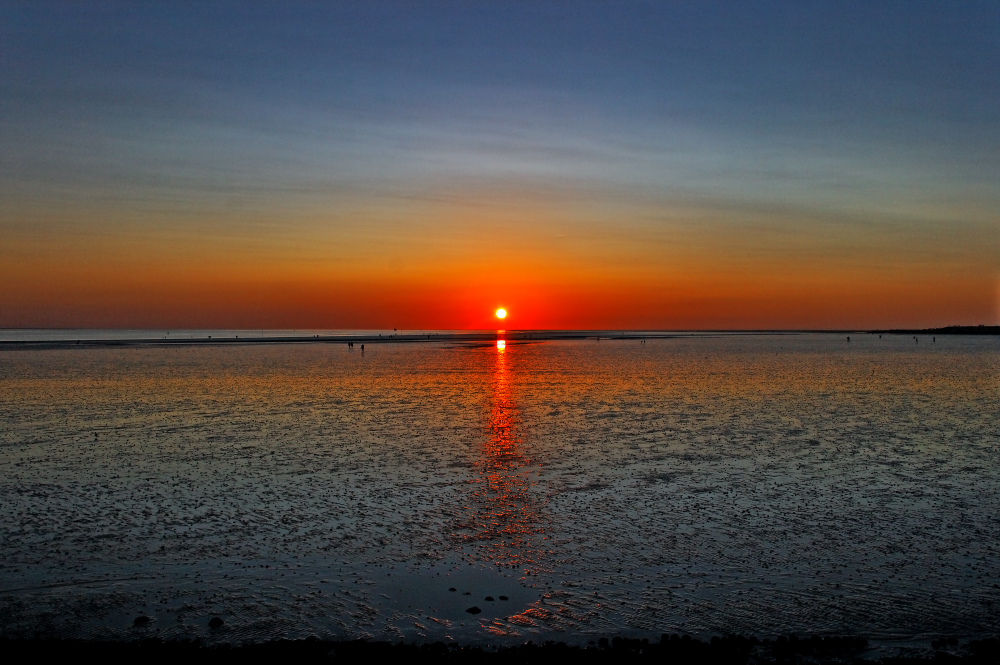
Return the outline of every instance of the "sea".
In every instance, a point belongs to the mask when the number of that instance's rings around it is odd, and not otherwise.
[[[0,331],[0,341],[59,341],[51,346],[0,344],[0,636],[128,640],[146,637],[237,643],[307,638],[503,644],[552,640],[580,644],[610,636],[858,635],[885,645],[918,645],[943,637],[966,639],[995,635],[1000,627],[1000,337],[867,334],[611,334],[575,339],[427,335],[424,341],[396,342],[391,331]],[[129,344],[118,341],[192,339],[241,337],[245,344]],[[249,344],[254,333],[265,339],[323,336],[324,342]],[[339,338],[368,337],[365,351]],[[70,345],[77,338],[116,344]]]

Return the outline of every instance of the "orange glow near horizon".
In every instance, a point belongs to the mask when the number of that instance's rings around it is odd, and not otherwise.
[[[278,270],[254,274],[193,269],[178,271],[152,264],[131,270],[129,280],[102,266],[45,266],[46,270],[16,270],[9,264],[0,266],[0,277],[9,287],[0,297],[0,327],[175,328],[497,329],[500,319],[482,303],[501,295],[517,316],[517,329],[818,329],[990,324],[995,320],[1000,299],[996,281],[984,275],[916,275],[887,273],[845,275],[802,270],[792,280],[791,271],[717,276],[709,274],[652,274],[634,277],[581,270],[569,281],[556,280],[526,271],[501,287],[480,276],[469,280],[402,275],[401,279],[378,275],[309,277]]]
[[[441,228],[432,226],[431,209],[399,210],[399,216],[438,230],[419,238],[421,252],[410,251],[406,229],[385,225],[385,240],[375,244],[349,233],[336,242],[300,221],[302,237],[271,235],[268,227],[257,236],[190,239],[170,234],[168,226],[154,227],[145,235],[93,234],[33,237],[28,226],[4,238],[8,252],[0,262],[0,327],[135,328],[493,329],[514,316],[517,329],[828,329],[993,324],[1000,315],[1000,278],[989,263],[995,241],[982,236],[953,234],[963,260],[936,266],[914,262],[905,244],[886,244],[887,250],[835,250],[788,235],[771,238],[772,246],[754,236],[693,225],[669,233],[636,225],[609,239],[606,224],[589,223],[586,210],[568,209],[565,216],[585,220],[570,228],[540,203],[514,201],[505,208],[443,210]],[[491,229],[502,225],[519,240],[497,249]],[[474,215],[480,225],[470,230],[459,223]],[[564,227],[576,230],[572,234],[546,235]],[[98,220],[81,221],[99,230]]]

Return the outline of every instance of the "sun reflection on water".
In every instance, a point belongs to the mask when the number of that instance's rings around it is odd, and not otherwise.
[[[534,541],[542,530],[539,524],[537,498],[533,496],[531,477],[533,462],[525,455],[524,442],[521,431],[521,413],[515,398],[513,364],[504,340],[499,339],[492,357],[493,367],[489,417],[487,425],[487,437],[475,462],[476,476],[472,481],[475,487],[472,499],[472,513],[465,524],[460,525],[457,535],[460,540],[477,548],[469,554],[478,560],[502,566],[513,567],[535,564],[538,554]]]

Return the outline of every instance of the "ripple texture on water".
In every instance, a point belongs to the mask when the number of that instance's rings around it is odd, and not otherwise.
[[[2,636],[196,637],[233,642],[304,636],[462,641],[585,640],[604,635],[846,633],[903,640],[990,634],[1000,622],[1000,347],[992,338],[944,338],[918,347],[905,337],[802,335],[611,341],[492,345],[374,344],[364,354],[341,345],[19,351],[0,354],[0,627]]]

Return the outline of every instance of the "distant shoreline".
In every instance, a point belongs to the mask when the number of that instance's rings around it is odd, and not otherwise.
[[[1000,326],[991,326],[979,325],[977,326],[949,326],[940,328],[920,329],[896,329],[878,330],[870,331],[870,334],[892,334],[957,335],[1000,335]]]
[[[623,340],[695,338],[746,335],[800,334],[793,331],[710,331],[700,332],[614,331],[579,331],[534,330],[530,331],[504,331],[391,333],[377,333],[294,336],[217,336],[206,330],[204,337],[169,337],[118,339],[86,339],[26,340],[0,340],[0,349],[51,349],[89,347],[150,347],[317,344],[441,343],[446,344],[491,344],[501,339],[510,344],[516,344],[563,340]]]
[[[509,344],[518,344],[565,340],[623,340],[700,338],[734,336],[824,334],[961,335],[1000,335],[1000,326],[951,326],[942,328],[919,329],[855,330],[746,330],[678,331],[553,330],[452,332],[376,333],[325,335],[321,334],[292,336],[219,336],[206,333],[204,337],[141,337],[120,339],[94,338],[39,340],[0,340],[0,350],[130,347],[225,346],[307,344],[319,344],[440,343],[473,345],[490,343],[503,339]]]

